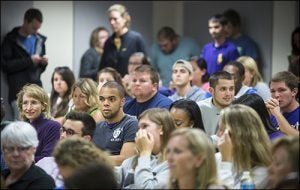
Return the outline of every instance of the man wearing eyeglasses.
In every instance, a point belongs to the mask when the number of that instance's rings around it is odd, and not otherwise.
[[[91,141],[93,137],[95,131],[96,125],[95,121],[88,113],[84,112],[69,112],[65,117],[65,121],[62,126],[60,130],[60,139],[63,139],[68,138],[72,136],[76,136],[81,137],[87,140],[87,141]],[[44,157],[44,158],[40,160],[35,164],[45,170],[55,181],[56,187],[59,187],[63,185],[63,181],[59,174],[59,171],[56,163],[54,159],[54,157]]]

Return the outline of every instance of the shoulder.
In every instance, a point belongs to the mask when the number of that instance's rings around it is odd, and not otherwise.
[[[211,107],[212,103],[211,104],[212,100],[212,97],[210,97],[208,98],[197,102],[197,103],[199,107]]]
[[[60,123],[54,120],[50,119],[46,119],[47,124],[48,122],[49,127],[52,127],[54,129],[60,128],[61,127]]]
[[[138,122],[137,117],[135,116],[130,115],[126,114],[125,113],[125,117],[123,122],[135,122],[133,123]]]
[[[129,30],[127,34],[128,36],[135,37],[142,37],[142,35],[138,32],[131,30]]]

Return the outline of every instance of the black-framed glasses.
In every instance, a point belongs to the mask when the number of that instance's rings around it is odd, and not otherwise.
[[[17,147],[7,146],[9,147],[5,146],[3,148],[3,152],[6,153],[11,153],[15,151],[15,150],[20,153],[22,153],[30,149],[32,146],[23,147],[21,146]]]
[[[69,136],[73,136],[75,134],[79,134],[81,133],[76,133],[74,130],[70,129],[66,129],[65,127],[61,127],[60,130],[61,135],[63,132],[66,132],[66,135]]]

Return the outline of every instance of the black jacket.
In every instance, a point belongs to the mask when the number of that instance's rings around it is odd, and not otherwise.
[[[100,70],[106,67],[112,67],[116,69],[121,75],[123,78],[127,73],[128,75],[128,62],[129,58],[133,53],[138,52],[142,52],[146,55],[146,48],[144,40],[140,33],[134,32],[136,31],[131,31],[129,30],[128,32],[121,36],[121,47],[119,51],[117,50],[115,45],[114,44],[115,33],[110,36],[106,41],[104,47],[104,51],[101,59],[101,63],[99,69]]]
[[[20,42],[18,42],[19,36],[18,30],[19,32],[20,27],[16,27],[6,35],[1,46],[1,71],[6,73],[9,89],[9,102],[16,100],[16,95],[22,88],[25,84],[30,83],[39,84],[37,85],[42,86],[42,83],[40,78],[41,74],[45,71],[47,64],[39,64],[35,65],[32,61],[30,56]],[[45,45],[46,37],[40,34],[37,34],[36,49],[36,54],[39,54],[40,56],[45,55]]]

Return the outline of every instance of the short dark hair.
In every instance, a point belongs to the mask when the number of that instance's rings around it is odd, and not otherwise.
[[[273,75],[269,84],[269,86],[271,82],[285,82],[286,85],[292,90],[296,88],[298,88],[299,84],[299,79],[292,73],[288,71],[282,71],[277,73],[276,73]]]
[[[159,84],[159,75],[157,71],[150,65],[142,65],[138,66],[137,68],[135,68],[134,72],[140,72],[138,73],[144,72],[149,74],[150,76],[150,78],[153,84],[155,84],[153,83]]]
[[[125,96],[125,90],[123,86],[117,82],[115,81],[107,81],[106,84],[105,82],[101,88],[112,88],[117,89],[119,94],[120,98],[124,98]]]
[[[203,124],[202,119],[201,111],[199,107],[195,101],[188,99],[182,99],[175,101],[170,105],[169,110],[174,107],[174,108],[178,108],[184,110],[192,121],[194,122],[194,124],[193,128],[198,128],[204,131],[205,133],[205,129]]]
[[[158,31],[157,35],[157,39],[166,39],[173,40],[178,37],[178,33],[177,35],[174,30],[172,30],[174,29],[168,26],[165,26],[163,27]]]
[[[39,9],[33,8],[31,8],[27,10],[24,15],[24,20],[28,22],[30,22],[35,19],[42,23],[43,21],[43,17],[42,13]]]
[[[216,14],[212,16],[209,20],[209,22],[218,23],[219,23],[223,26],[227,24],[228,22],[227,18],[225,16],[221,14]]]
[[[84,127],[82,129],[82,136],[86,135],[90,135],[93,138],[96,127],[96,123],[92,116],[91,116],[86,112],[82,112],[70,111],[65,117],[66,120],[70,120],[81,121],[83,123]]]
[[[229,62],[225,64],[225,66],[229,65],[236,66],[234,67],[238,68],[238,70],[240,77],[244,76],[245,72],[245,67],[240,62],[232,60],[233,61],[229,61]]]
[[[242,25],[241,24],[240,16],[239,14],[236,10],[232,9],[226,9],[228,10],[224,11],[223,15],[228,19],[228,23],[229,21],[234,27]]]
[[[218,71],[214,73],[210,76],[209,81],[210,87],[215,88],[218,83],[219,79],[232,80],[233,80],[233,78],[231,74],[226,71]]]

